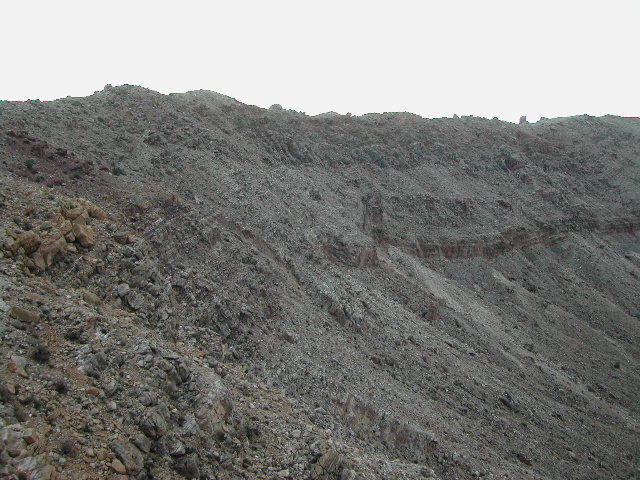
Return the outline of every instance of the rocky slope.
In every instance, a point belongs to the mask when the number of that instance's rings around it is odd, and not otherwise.
[[[165,96],[135,86],[106,88],[87,98],[44,102],[0,102],[0,160],[2,164],[2,322],[3,398],[2,469],[17,478],[93,478],[118,474],[146,478],[511,478],[635,478],[639,471],[640,242],[640,119],[578,117],[518,125],[476,118],[430,120],[407,114],[311,117],[279,108],[258,109],[208,91]]]

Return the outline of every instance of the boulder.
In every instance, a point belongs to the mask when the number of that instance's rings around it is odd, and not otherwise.
[[[150,306],[150,304],[142,293],[132,290],[126,295],[125,299],[126,303],[132,310],[136,311],[140,310],[144,310],[145,308]]]
[[[196,478],[200,477],[200,474],[198,458],[195,454],[192,454],[187,456],[181,461],[177,464],[177,469],[184,477],[189,478]]]
[[[315,468],[316,478],[335,478],[339,473],[342,468],[345,459],[336,451],[332,449],[328,449],[318,460]]]
[[[73,220],[80,216],[84,211],[83,207],[79,206],[74,206],[73,208],[67,209],[62,212],[62,214],[65,218],[69,220]]]
[[[116,456],[122,463],[126,469],[126,473],[130,475],[138,475],[144,467],[144,458],[141,452],[132,444],[128,442],[115,441],[111,444],[111,448]]]
[[[150,451],[151,447],[151,442],[148,437],[142,434],[137,434],[134,438],[133,436],[132,442],[140,451],[144,453],[148,453]]]
[[[102,304],[103,303],[102,299],[95,294],[89,291],[85,291],[83,294],[83,300],[89,303],[97,306]]]
[[[122,283],[117,286],[116,291],[117,295],[121,298],[125,297],[130,291],[130,286],[126,283]]]
[[[36,456],[23,458],[20,462],[15,465],[15,473],[18,478],[27,478],[31,480],[47,480],[54,479],[56,476],[55,468],[48,463],[46,454],[42,454]]]
[[[66,252],[67,244],[65,238],[61,235],[52,237],[45,242],[34,256],[40,255],[45,266],[45,268],[49,268],[55,261],[58,255]],[[33,261],[37,264],[36,260]]]
[[[82,246],[86,248],[92,248],[95,243],[95,235],[93,230],[90,226],[79,223],[75,223],[73,226],[73,232],[78,242]]]
[[[156,440],[166,434],[168,426],[165,418],[168,417],[168,411],[164,412],[160,407],[156,407],[148,410],[138,419],[138,424],[143,433],[150,438]]]
[[[19,236],[18,239],[14,243],[18,244],[18,248],[23,248],[26,255],[29,255],[37,250],[40,246],[42,242],[40,237],[33,231],[29,231]]]
[[[232,412],[232,403],[228,398],[224,397],[215,399],[208,395],[205,400],[200,406],[196,412],[196,416],[199,428],[203,431],[211,434],[215,436],[227,430],[227,422]]]
[[[119,474],[124,476],[127,472],[126,468],[122,462],[117,458],[114,458],[111,464],[111,468],[114,472]]]
[[[106,219],[107,215],[105,211],[95,206],[91,206],[88,211],[90,216],[98,220],[102,220]]]
[[[9,316],[18,320],[29,323],[34,323],[40,320],[40,314],[17,306],[12,306],[9,312]]]
[[[87,211],[83,209],[82,213],[72,220],[72,222],[75,226],[75,224],[80,224],[85,225],[88,223],[89,219],[89,215]]]
[[[42,254],[40,251],[38,251],[34,253],[30,259],[33,264],[34,265],[27,265],[31,268],[35,268],[37,270],[42,271],[46,270],[47,266]]]
[[[69,220],[65,219],[60,223],[58,224],[57,229],[64,235],[68,234],[68,233],[72,232],[73,225]]]

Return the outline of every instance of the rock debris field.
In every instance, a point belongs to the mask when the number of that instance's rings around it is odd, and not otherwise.
[[[14,480],[95,479],[316,479],[320,480],[419,479],[637,479],[640,470],[640,118],[578,116],[518,124],[473,117],[429,119],[406,113],[310,116],[276,106],[264,110],[206,90],[166,96],[135,86],[108,87],[86,98],[0,103],[0,477]]]

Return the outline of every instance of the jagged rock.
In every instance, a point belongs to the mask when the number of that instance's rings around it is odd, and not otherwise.
[[[27,478],[30,480],[53,480],[56,474],[55,469],[47,460],[46,455],[43,454],[22,459],[15,465],[15,472],[18,476],[18,478]]]
[[[63,210],[62,215],[68,220],[72,221],[74,220],[81,215],[85,211],[83,207],[79,206],[75,206],[75,207],[68,209]]]
[[[64,254],[67,250],[67,243],[63,235],[56,235],[45,240],[45,241],[38,251],[33,254],[34,263],[42,270],[46,270],[53,265],[56,259],[60,254]]]
[[[151,439],[158,439],[167,433],[168,424],[165,418],[169,416],[163,413],[163,409],[159,406],[147,410],[138,420],[138,424],[143,433]]]
[[[147,309],[150,307],[151,303],[145,298],[144,294],[134,290],[132,290],[126,295],[125,300],[126,304],[133,310],[135,311]]]
[[[41,238],[34,231],[30,231],[21,235],[13,242],[7,245],[7,249],[13,254],[16,254],[21,247],[23,249],[25,254],[29,255],[37,250],[40,246],[42,242]]]
[[[73,224],[68,219],[64,219],[63,221],[58,224],[57,228],[62,235],[66,235],[70,233],[72,233],[73,228]]]
[[[173,440],[170,446],[169,451],[170,455],[176,457],[182,456],[186,454],[186,449],[184,443],[182,442],[178,439],[173,439]]]
[[[139,434],[132,438],[132,443],[143,453],[149,453],[151,446],[151,442],[147,436]]]
[[[95,234],[93,230],[90,226],[79,223],[74,223],[73,228],[73,232],[76,238],[80,245],[86,248],[92,248],[95,243]]]
[[[162,387],[163,391],[173,398],[176,398],[179,391],[177,386],[175,382],[169,379],[167,379],[162,383]]]
[[[78,224],[83,225],[87,225],[87,224],[89,220],[89,215],[87,211],[83,210],[81,214],[76,217],[72,220],[72,224],[74,225]]]
[[[178,374],[181,381],[181,382],[185,382],[189,380],[191,374],[186,365],[182,363],[180,364],[179,364],[176,370],[177,370],[177,374]]]
[[[334,450],[331,449],[327,451],[318,459],[315,470],[317,478],[330,478],[330,476],[335,475],[340,472],[344,460],[341,454]]]
[[[157,398],[153,392],[149,391],[143,391],[139,398],[140,403],[145,406],[149,407],[157,404]]]
[[[197,434],[199,430],[198,425],[196,419],[194,415],[188,412],[185,417],[182,427],[184,434],[188,436],[193,436]]]
[[[177,466],[177,470],[186,478],[198,478],[200,475],[200,471],[198,457],[194,454],[190,454],[180,461]]]
[[[130,475],[136,475],[141,472],[144,467],[144,457],[138,448],[129,442],[124,442],[116,441],[111,444],[111,448],[116,456],[126,468],[126,472]]]
[[[196,411],[196,417],[198,421],[199,428],[204,432],[208,432],[214,435],[224,432],[226,424],[232,411],[232,404],[228,398],[211,398],[210,396],[204,400]]]

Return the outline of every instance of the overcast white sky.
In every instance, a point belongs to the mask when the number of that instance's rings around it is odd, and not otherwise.
[[[265,108],[275,103],[310,114],[331,111],[357,114],[388,111],[408,111],[429,117],[471,114],[514,121],[522,114],[531,119],[579,114],[640,116],[640,0],[551,0],[329,1],[178,1],[3,1],[0,7],[1,27],[0,100],[49,99],[90,94],[108,84],[137,84],[165,93],[207,88]]]

